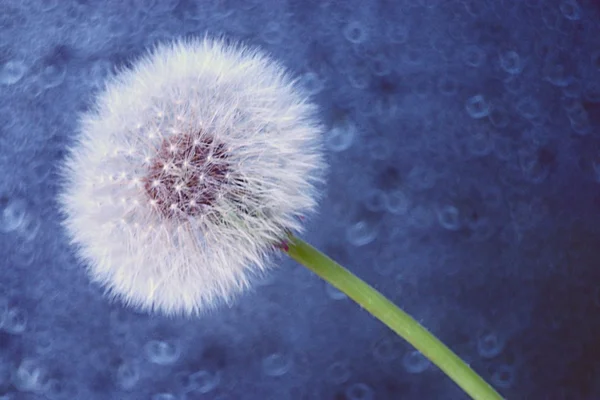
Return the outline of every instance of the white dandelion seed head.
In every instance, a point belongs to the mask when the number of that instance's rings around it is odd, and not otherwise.
[[[143,310],[174,314],[195,314],[222,301],[227,301],[248,286],[250,276],[267,268],[269,255],[289,232],[303,229],[299,217],[314,211],[325,166],[321,143],[322,129],[314,107],[283,67],[258,50],[206,38],[159,45],[130,69],[119,73],[99,96],[93,109],[82,116],[79,136],[66,158],[63,168],[64,185],[60,198],[66,230],[88,266],[91,277],[105,288],[109,294]]]

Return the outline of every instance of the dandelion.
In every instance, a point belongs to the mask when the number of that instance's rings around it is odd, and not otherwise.
[[[290,231],[301,231],[300,216],[307,215],[315,208],[317,196],[316,185],[322,178],[325,167],[321,146],[322,129],[315,114],[315,108],[282,66],[260,51],[218,40],[203,39],[160,45],[133,66],[117,75],[98,98],[93,109],[82,116],[79,136],[66,159],[63,170],[65,185],[60,199],[68,232],[89,268],[90,275],[112,295],[135,307],[167,314],[196,314],[221,301],[228,301],[248,286],[249,277],[268,268],[268,256]]]
[[[59,197],[65,228],[94,281],[104,287],[109,295],[139,309],[167,314],[196,315],[220,302],[229,301],[249,286],[250,276],[268,269],[270,256],[280,250],[334,286],[416,347],[475,399],[498,399],[502,398],[469,367],[422,326],[362,280],[294,235],[302,230],[303,217],[316,209],[319,185],[326,167],[322,147],[323,129],[318,120],[315,107],[282,66],[259,50],[207,38],[159,45],[127,70],[121,72],[108,83],[91,110],[81,117],[81,129],[62,166],[63,189]],[[125,387],[135,384],[135,370],[128,366]]]

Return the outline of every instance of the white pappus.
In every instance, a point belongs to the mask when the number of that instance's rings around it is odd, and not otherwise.
[[[203,38],[162,44],[110,80],[92,108],[81,116],[80,130],[61,168],[63,184],[59,200],[66,230],[88,268],[91,278],[102,285],[110,295],[142,310],[185,315],[196,314],[222,301],[228,301],[248,286],[250,275],[267,269],[270,252],[285,238],[288,231],[299,231],[303,227],[298,217],[312,212],[316,207],[319,184],[323,179],[326,166],[322,149],[323,130],[314,105],[281,65],[260,51],[219,39]]]

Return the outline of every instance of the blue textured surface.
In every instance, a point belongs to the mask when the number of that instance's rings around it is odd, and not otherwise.
[[[329,130],[326,139],[331,167],[328,189],[318,217],[312,220],[306,238],[369,282],[421,321],[510,399],[600,399],[600,269],[600,131],[600,7],[593,0],[543,0],[254,1],[134,0],[118,1],[0,0],[0,399],[121,399],[125,400],[268,399],[380,400],[385,399],[466,399],[465,395],[446,377],[364,311],[304,269],[283,258],[272,274],[230,307],[194,320],[176,320],[137,314],[103,298],[100,289],[89,284],[83,265],[78,264],[58,223],[56,168],[75,132],[77,113],[86,109],[109,73],[141,55],[152,43],[188,35],[221,34],[267,49],[301,77],[321,108]]]

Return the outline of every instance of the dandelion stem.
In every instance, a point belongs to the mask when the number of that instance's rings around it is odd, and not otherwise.
[[[451,350],[409,315],[400,309],[376,290],[352,273],[312,246],[297,237],[290,235],[287,244],[283,249],[291,258],[303,265],[348,296],[412,345],[442,370],[472,398],[476,400],[498,400],[503,398],[495,390]]]

